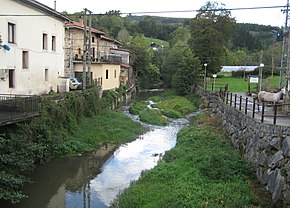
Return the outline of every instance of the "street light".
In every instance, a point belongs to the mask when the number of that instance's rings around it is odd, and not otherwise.
[[[204,91],[206,91],[206,71],[207,63],[204,63],[205,70],[204,77]]]
[[[260,87],[259,91],[263,90],[262,89],[262,70],[264,66],[264,65],[262,62],[260,65]]]

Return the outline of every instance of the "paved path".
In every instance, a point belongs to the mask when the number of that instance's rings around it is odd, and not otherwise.
[[[246,95],[248,94],[244,92],[242,93],[232,93],[232,105],[234,108],[234,94],[238,94],[237,95],[236,109],[239,110],[240,106],[239,105],[240,100],[240,96],[242,96],[242,99],[241,112],[245,113],[246,99],[247,97],[248,99],[247,114],[250,118],[251,117],[253,116],[253,97],[249,96]],[[286,126],[290,126],[290,113],[289,108],[290,110],[290,103],[289,106],[279,106],[277,110],[276,126],[277,125]],[[268,105],[270,106],[265,106],[264,113],[264,119],[263,123],[270,124],[274,124],[274,106]],[[254,118],[259,122],[261,122],[262,109],[262,105],[257,105],[256,103],[255,107],[255,111]],[[230,97],[229,95],[229,99],[230,101]]]

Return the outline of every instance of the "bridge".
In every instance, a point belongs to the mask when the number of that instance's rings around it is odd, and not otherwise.
[[[15,123],[24,121],[39,115],[40,105],[40,98],[37,96],[22,95],[4,94],[0,94],[0,126],[2,126]]]

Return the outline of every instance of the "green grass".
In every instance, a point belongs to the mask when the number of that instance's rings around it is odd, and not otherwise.
[[[187,98],[179,96],[172,96],[168,98],[167,99],[167,100],[154,104],[153,103],[153,107],[159,108],[164,110],[165,111],[169,112],[170,111],[174,111],[178,112],[182,115],[184,115],[195,111],[196,109],[192,103]]]
[[[180,118],[189,113],[196,111],[198,106],[197,97],[193,97],[189,99],[180,96],[176,96],[175,91],[167,91],[158,96],[153,96],[147,99],[157,103],[151,105],[152,107],[161,109],[160,110],[152,109],[147,109],[148,101],[142,101],[134,103],[129,107],[129,112],[140,116],[140,120],[149,124],[158,125],[162,126],[168,123],[168,118]]]
[[[145,132],[145,128],[139,123],[133,121],[121,112],[117,111],[105,111],[101,113],[92,117],[84,118],[79,125],[79,129],[76,129],[75,133],[70,139],[63,142],[63,150],[68,154],[72,154],[85,151],[90,151],[94,150],[99,146],[107,143],[114,144],[118,144],[133,140],[141,133]]]
[[[162,46],[165,48],[169,48],[169,42],[167,41],[162,40],[153,38],[147,38],[147,39],[149,46],[152,42],[160,46],[164,45]]]
[[[140,116],[140,120],[147,123],[155,125],[164,126],[170,121],[166,118],[166,117],[162,115],[161,111],[152,109],[147,109],[143,111],[142,111],[139,116]]]
[[[263,198],[256,194],[257,192],[253,190],[253,173],[250,167],[238,152],[232,149],[230,140],[224,138],[222,131],[220,129],[220,122],[214,117],[207,115],[203,115],[193,126],[184,128],[179,132],[176,147],[165,154],[162,161],[153,169],[142,173],[140,179],[123,192],[112,207],[127,208],[143,207],[150,208],[157,208],[166,207],[170,208],[183,207],[208,207],[212,208],[223,207],[263,207],[270,203],[271,197]]]
[[[129,109],[129,112],[134,115],[138,115],[147,107],[148,103],[147,101],[139,101],[141,102],[136,102],[131,105]]]
[[[218,77],[220,78],[216,78],[215,86],[218,87],[222,85],[223,86],[226,84],[228,84],[228,90],[231,92],[248,92],[248,81],[243,78],[225,77]],[[261,87],[265,90],[271,90],[278,89],[279,83],[279,76],[273,76],[275,77],[270,77],[263,79],[263,83],[262,81],[263,87]],[[259,88],[258,84],[252,83],[250,85],[251,92],[254,92],[258,90]],[[211,78],[210,81],[207,82],[207,89],[210,90],[212,89],[212,85],[215,79]],[[282,82],[285,83],[285,81]]]

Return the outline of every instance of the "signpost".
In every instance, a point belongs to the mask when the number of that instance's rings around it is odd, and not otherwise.
[[[259,76],[252,76],[250,75],[248,79],[248,95],[251,96],[251,91],[250,87],[252,83],[257,84],[258,86],[259,80]]]
[[[214,82],[213,89],[215,92],[215,83],[217,76],[217,74],[213,74]]]

